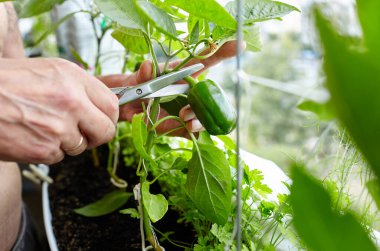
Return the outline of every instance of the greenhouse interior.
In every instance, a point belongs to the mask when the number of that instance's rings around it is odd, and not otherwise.
[[[268,251],[308,250],[317,251],[380,251],[380,0],[46,0],[0,0],[0,133],[0,251],[119,251],[123,250]]]

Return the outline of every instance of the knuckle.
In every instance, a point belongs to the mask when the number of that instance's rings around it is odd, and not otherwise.
[[[60,160],[61,152],[59,148],[55,146],[45,144],[47,145],[42,145],[33,147],[31,151],[30,150],[31,158],[35,163],[52,164],[57,162]]]
[[[116,130],[115,125],[111,123],[109,123],[107,128],[105,129],[107,130],[100,130],[98,135],[100,135],[99,137],[95,138],[94,137],[89,145],[90,148],[95,147],[108,142],[114,137]]]

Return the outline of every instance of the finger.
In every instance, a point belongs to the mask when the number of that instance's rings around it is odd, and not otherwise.
[[[118,121],[119,111],[118,99],[116,95],[111,92],[108,87],[107,87],[101,82],[95,78],[90,77],[92,78],[88,80],[88,85],[85,85],[87,95],[93,104],[101,111],[116,125],[117,121]]]
[[[207,58],[202,60],[200,59],[193,59],[188,62],[185,66],[188,66],[200,63],[204,64],[204,68],[191,76],[196,77],[209,68],[217,64],[223,60],[230,58],[235,56],[237,52],[237,42],[235,41],[229,41],[225,43],[213,54],[213,55]],[[182,60],[177,60],[169,64],[170,68],[176,67],[180,62],[181,64]],[[202,55],[206,55],[210,53],[212,49],[208,48],[199,54]],[[243,50],[245,49],[246,45],[244,42],[241,46]]]
[[[200,132],[205,130],[205,129],[198,119],[195,119],[191,120],[187,122],[186,123],[186,127],[187,127],[189,131],[194,132]]]
[[[74,156],[78,155],[85,151],[87,148],[87,144],[88,146],[87,140],[82,134],[79,130],[76,130],[75,136],[71,137],[71,138],[69,141],[63,142],[62,141],[61,148],[67,155]]]
[[[185,106],[181,109],[179,113],[179,117],[184,121],[186,122],[196,118],[196,116],[192,109],[191,109],[190,105],[187,105]]]
[[[87,140],[88,144],[87,148],[92,148],[105,143],[111,140],[114,135],[115,131],[115,124],[106,114],[101,111],[88,100],[88,104],[85,104],[84,109],[86,112],[86,116],[82,116],[79,120],[79,124],[78,126],[83,135]]]

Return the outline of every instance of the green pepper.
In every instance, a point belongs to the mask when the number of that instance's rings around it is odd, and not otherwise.
[[[235,109],[228,100],[226,95],[219,85],[212,81],[207,79],[196,83],[194,79],[188,77],[184,79],[191,85],[188,95],[188,101],[192,109],[199,120],[206,130],[212,135],[224,135],[230,133],[236,126],[237,115]]]

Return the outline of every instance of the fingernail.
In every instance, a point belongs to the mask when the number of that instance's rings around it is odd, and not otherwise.
[[[191,110],[187,110],[184,115],[184,121],[186,122],[191,120],[195,118],[196,117],[194,112]]]
[[[191,131],[194,132],[199,132],[204,130],[204,127],[203,126],[198,119],[195,119],[190,122],[191,124]]]

